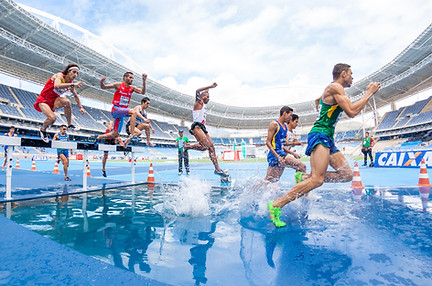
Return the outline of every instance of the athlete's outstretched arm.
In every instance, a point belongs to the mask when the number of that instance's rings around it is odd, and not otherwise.
[[[218,85],[217,84],[215,81],[212,85],[200,88],[199,87],[196,91],[196,98],[198,101],[198,96],[199,98],[201,92],[208,89],[213,88],[214,88]]]
[[[113,88],[117,90],[120,87],[121,83],[119,82],[114,83],[110,84],[105,84],[104,82],[106,79],[106,77],[102,77],[100,80],[100,85],[101,89],[111,89]]]
[[[378,91],[380,87],[380,83],[375,82],[371,82],[368,86],[365,93],[362,98],[354,103],[352,103],[346,94],[342,85],[337,84],[333,84],[331,93],[332,93],[334,98],[336,102],[344,111],[350,118],[352,118],[359,114],[373,94]]]
[[[134,92],[141,94],[145,94],[146,92],[146,84],[147,74],[143,73],[142,76],[143,84],[141,89],[134,86],[133,87]]]

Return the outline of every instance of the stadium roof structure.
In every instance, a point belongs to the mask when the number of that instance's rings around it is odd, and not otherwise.
[[[121,82],[124,72],[130,69],[107,57],[95,51],[84,44],[68,36],[40,20],[11,0],[0,0],[0,71],[8,74],[40,84],[44,84],[51,75],[62,70],[68,63],[77,63],[80,67],[80,79],[87,84],[79,90],[81,96],[94,99],[108,103],[112,101],[113,92],[100,89],[99,81],[101,77],[107,77],[107,82]],[[430,87],[432,83],[432,25],[430,25],[404,50],[392,61],[372,74],[355,83],[347,92],[348,96],[354,101],[360,99],[368,83],[372,81],[381,82],[382,87],[366,107],[366,111],[373,111],[381,107]],[[236,129],[264,129],[268,128],[268,122],[279,116],[280,106],[260,107],[240,107],[211,102],[208,104],[207,125],[218,127]],[[185,94],[171,89],[151,79],[147,79],[147,94],[152,100],[151,110],[158,114],[177,118],[187,121],[191,121],[194,96]],[[316,117],[315,105],[314,100],[290,105],[300,117],[302,125],[309,125],[313,123]],[[134,94],[131,101],[131,106],[138,104],[143,96],[138,94]],[[135,76],[135,84],[139,86],[141,82],[139,77]],[[132,70],[136,75],[142,73]]]

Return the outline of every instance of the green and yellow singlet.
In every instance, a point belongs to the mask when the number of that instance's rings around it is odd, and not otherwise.
[[[318,106],[318,117],[311,130],[310,133],[316,132],[320,132],[326,134],[329,138],[333,139],[336,125],[343,112],[342,108],[338,104],[332,105],[324,104],[321,98]]]

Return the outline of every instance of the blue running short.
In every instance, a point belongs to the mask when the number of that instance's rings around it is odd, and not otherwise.
[[[57,154],[60,159],[60,154],[63,154],[67,159],[69,156],[69,151],[68,149],[65,149],[61,150],[57,150]]]
[[[282,167],[280,168],[284,167],[280,165],[279,160],[275,157],[271,151],[269,151],[268,154],[267,159],[269,167]],[[284,158],[288,155],[281,150],[275,150],[278,155]]]
[[[315,147],[319,144],[320,144],[329,149],[330,149],[330,155],[335,154],[333,153],[339,152],[338,148],[334,145],[334,140],[329,138],[326,134],[319,132],[312,132],[314,133],[309,133],[308,138],[308,144],[305,153],[308,156],[310,156]]]

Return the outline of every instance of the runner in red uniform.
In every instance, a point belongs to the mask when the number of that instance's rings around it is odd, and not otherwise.
[[[68,98],[62,97],[68,91],[73,94],[82,114],[86,112],[82,106],[76,90],[85,83],[81,81],[73,84],[73,80],[77,77],[79,70],[78,65],[74,64],[69,64],[63,71],[53,75],[46,83],[34,106],[36,110],[43,113],[47,118],[44,122],[40,130],[41,139],[48,144],[49,140],[46,129],[56,121],[56,116],[54,111],[64,106],[64,111],[68,124],[68,128],[75,129],[75,127],[72,123],[72,112],[71,103]]]
[[[123,125],[123,121],[125,117],[130,117],[130,129],[131,137],[133,137],[137,112],[133,109],[128,108],[132,93],[135,92],[141,94],[145,94],[146,88],[146,80],[147,76],[146,74],[142,74],[143,85],[141,89],[135,86],[131,85],[134,78],[133,73],[129,72],[126,72],[123,78],[124,82],[118,82],[110,84],[105,84],[104,82],[106,78],[102,77],[100,80],[100,85],[102,89],[109,89],[113,88],[116,90],[112,101],[113,105],[111,112],[114,119],[114,127],[112,132],[102,135],[97,136],[95,140],[99,140],[105,138],[115,138],[119,137],[119,133]]]

